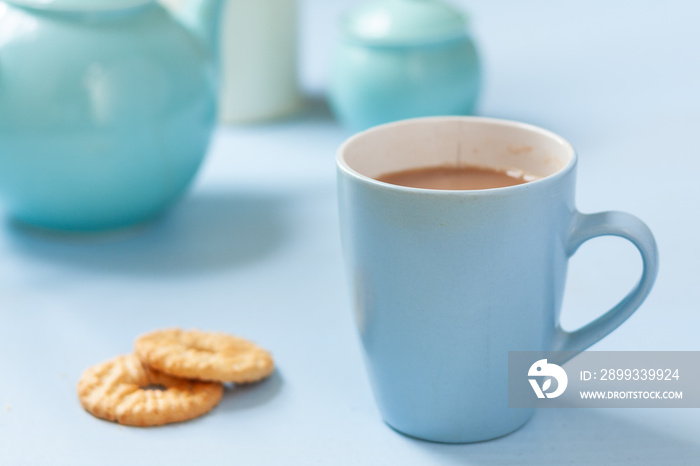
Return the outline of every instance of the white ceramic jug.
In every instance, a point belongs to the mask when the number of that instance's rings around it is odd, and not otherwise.
[[[220,39],[220,56],[221,86],[219,107],[221,120],[227,123],[247,123],[263,121],[285,116],[300,108],[302,101],[297,74],[297,48],[298,0],[226,0],[223,9]],[[167,6],[175,10],[185,7],[186,0],[160,0]]]

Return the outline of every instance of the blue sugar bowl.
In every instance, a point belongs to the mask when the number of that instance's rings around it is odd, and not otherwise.
[[[378,0],[363,5],[347,14],[341,22],[341,34],[333,56],[329,97],[332,109],[338,119],[351,130],[358,131],[380,124],[415,117],[442,115],[467,115],[473,113],[480,89],[481,66],[477,50],[469,32],[467,17],[460,11],[442,1],[424,0]]]

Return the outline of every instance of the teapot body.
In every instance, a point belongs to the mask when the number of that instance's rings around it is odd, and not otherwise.
[[[216,95],[214,70],[208,52],[202,44],[155,2],[143,2],[135,7],[110,11],[52,11],[0,3],[0,174],[0,198],[7,214],[21,222],[48,229],[87,231],[122,227],[145,221],[164,211],[186,190],[200,166],[208,147],[216,116]]]

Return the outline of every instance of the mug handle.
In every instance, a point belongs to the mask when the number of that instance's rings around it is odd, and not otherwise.
[[[618,327],[638,309],[650,292],[658,272],[658,249],[654,238],[648,226],[636,217],[630,214],[622,212],[611,211],[593,214],[583,214],[575,212],[568,245],[567,256],[571,257],[584,242],[595,237],[611,235],[628,239],[639,251],[643,261],[643,270],[641,278],[634,289],[610,310],[589,324],[574,332],[565,332],[558,323],[555,332],[553,351],[565,351],[579,353],[605,337]],[[567,358],[563,362],[572,358],[575,354]]]

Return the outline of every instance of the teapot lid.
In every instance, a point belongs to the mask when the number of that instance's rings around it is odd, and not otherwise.
[[[154,0],[6,0],[8,3],[23,7],[38,9],[60,11],[103,11],[125,9],[140,6],[151,2]]]
[[[367,44],[378,45],[398,45],[421,44],[446,40],[463,36],[467,30],[468,22],[467,16],[459,10],[440,0],[376,0],[364,4],[353,10],[342,19],[341,28],[346,38]]]

